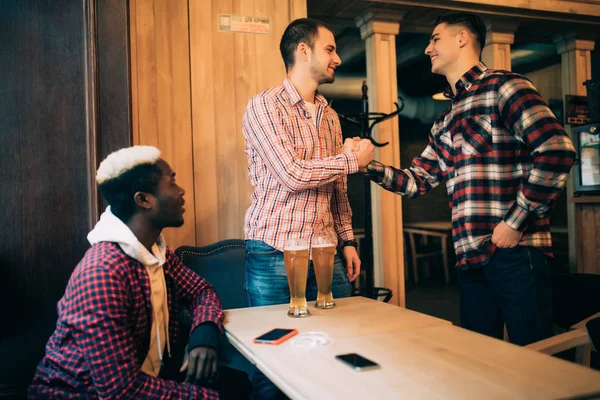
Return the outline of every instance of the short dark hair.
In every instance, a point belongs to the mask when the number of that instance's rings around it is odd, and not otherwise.
[[[487,29],[484,22],[479,16],[468,13],[454,13],[440,16],[436,19],[434,27],[442,23],[446,23],[448,25],[461,25],[465,27],[473,34],[474,34],[480,46],[480,52],[485,47]]]
[[[294,64],[294,53],[298,45],[303,42],[307,44],[311,49],[314,49],[315,37],[318,33],[318,28],[322,27],[331,31],[325,23],[314,19],[306,18],[301,18],[293,21],[288,25],[283,34],[280,43],[280,50],[285,66],[287,72]]]
[[[155,164],[141,164],[127,171],[115,178],[106,181],[99,185],[100,192],[111,208],[112,213],[124,222],[127,223],[136,212],[137,208],[134,198],[135,192],[144,192],[156,195],[159,182],[162,177],[163,172],[159,165]]]

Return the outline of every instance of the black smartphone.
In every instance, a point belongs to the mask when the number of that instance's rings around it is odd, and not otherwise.
[[[361,371],[371,369],[375,369],[380,367],[378,364],[355,353],[348,353],[350,354],[337,355],[335,358],[350,366],[357,371]]]
[[[259,336],[254,339],[254,343],[265,344],[272,344],[276,345],[279,344],[293,336],[299,332],[295,329],[282,329],[273,329]]]

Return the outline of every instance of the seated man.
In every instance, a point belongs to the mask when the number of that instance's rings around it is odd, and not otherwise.
[[[39,365],[29,391],[29,398],[64,398],[79,399],[102,398],[135,399],[219,399],[219,392],[196,384],[215,380],[217,371],[217,346],[224,316],[220,301],[211,285],[182,264],[165,244],[161,231],[167,227],[180,227],[183,223],[184,190],[175,183],[175,174],[167,163],[160,158],[160,151],[154,147],[136,146],[113,152],[101,163],[96,176],[100,192],[110,205],[88,237],[92,246],[72,273],[64,295],[58,304],[58,319],[57,326],[46,347],[46,353]],[[185,383],[160,379],[161,366],[169,361],[172,346],[181,334],[178,315],[184,307],[188,308],[193,320],[191,333],[181,372],[187,370]]]

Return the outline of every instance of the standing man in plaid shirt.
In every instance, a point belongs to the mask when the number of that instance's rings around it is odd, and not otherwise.
[[[360,262],[356,249],[351,223],[352,214],[347,197],[347,175],[355,173],[373,159],[374,147],[368,140],[356,152],[352,152],[352,140],[348,138],[346,146],[342,146],[341,126],[337,115],[317,89],[320,84],[334,82],[335,69],[341,64],[333,34],[323,23],[310,19],[297,19],[286,28],[279,47],[288,74],[282,85],[271,88],[252,98],[245,111],[243,126],[250,182],[254,188],[250,206],[245,215],[246,259],[246,285],[250,306],[262,306],[289,302],[290,297],[283,255],[284,242],[288,239],[303,238],[310,240],[316,236],[324,236],[340,246],[343,260],[336,254],[332,290],[334,298],[349,297],[352,290],[350,283],[360,273]],[[259,398],[274,398],[281,394],[258,371],[253,382],[255,392]],[[316,299],[317,289],[313,267],[310,261],[307,288],[307,300]]]
[[[219,399],[219,392],[196,384],[214,384],[217,371],[217,347],[224,316],[220,301],[210,284],[182,264],[165,244],[161,232],[164,227],[180,227],[184,221],[184,190],[175,183],[175,174],[167,163],[161,159],[159,149],[147,146],[135,146],[112,153],[102,162],[97,172],[99,190],[110,205],[87,237],[92,246],[72,273],[64,295],[58,304],[58,319],[57,326],[46,347],[46,354],[38,367],[29,391],[29,398],[66,399]],[[174,367],[186,373],[186,383],[171,381],[158,377],[171,361],[171,347],[184,332],[180,330],[179,319],[183,306],[189,310],[193,320],[191,332],[183,363]]]
[[[452,212],[452,234],[457,260],[461,323],[463,327],[486,335],[502,338],[504,321],[511,343],[525,345],[540,340],[545,334],[536,293],[547,266],[546,256],[552,253],[549,223],[550,212],[563,188],[575,157],[574,146],[564,130],[530,81],[513,72],[489,70],[479,59],[485,43],[486,27],[479,17],[469,14],[454,14],[438,18],[425,53],[431,60],[433,73],[444,75],[449,83],[446,95],[451,101],[450,107],[435,121],[430,133],[428,145],[422,154],[414,159],[410,168],[401,170],[373,161],[362,173],[385,189],[412,198],[420,197],[445,180]]]

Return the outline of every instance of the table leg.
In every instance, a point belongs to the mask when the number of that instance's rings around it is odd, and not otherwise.
[[[446,235],[441,238],[442,242],[442,253],[444,270],[445,278],[445,283],[449,285],[449,266],[447,250],[447,235]]]
[[[416,248],[414,235],[411,231],[411,233],[409,233],[409,238],[411,249],[412,266],[413,270],[413,279],[416,285],[417,283],[418,285],[418,274],[417,261]]]
[[[591,356],[591,350],[592,346],[591,343],[576,347],[576,361],[577,363],[582,365],[588,367],[590,366]]]

